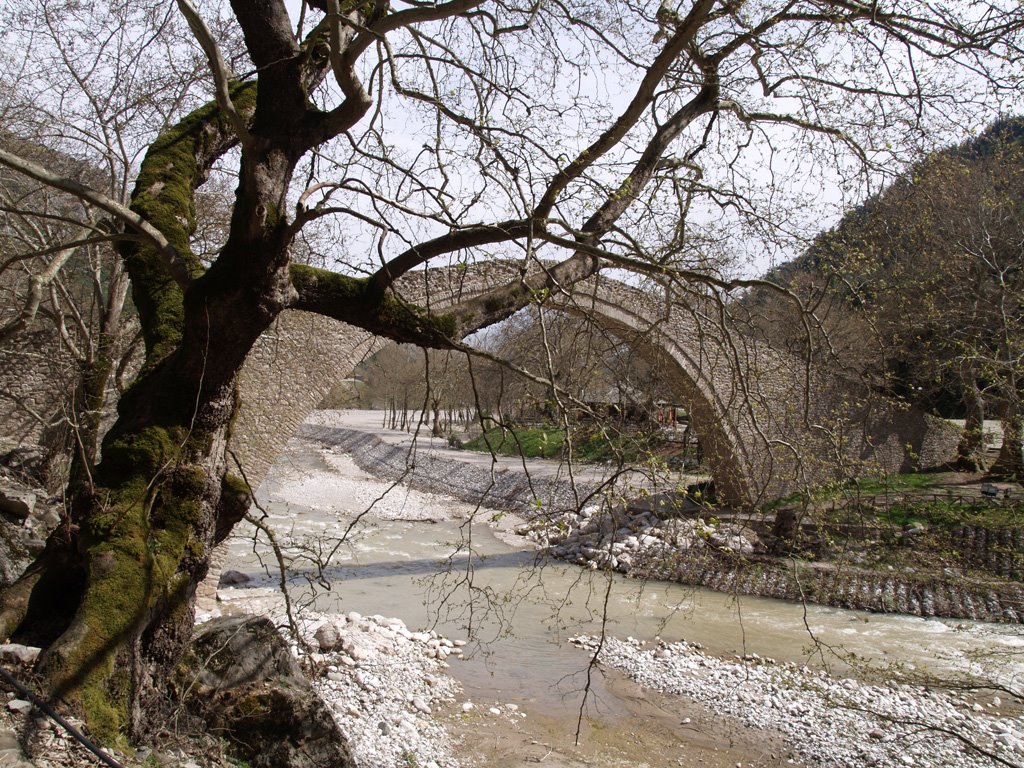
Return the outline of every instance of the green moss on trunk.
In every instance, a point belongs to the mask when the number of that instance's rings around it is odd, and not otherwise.
[[[301,296],[297,307],[341,320],[394,340],[432,347],[446,347],[459,331],[457,318],[453,314],[431,312],[418,306],[401,301],[391,294],[374,291],[368,279],[355,278],[304,265],[294,264],[290,266],[291,281]]]
[[[131,201],[131,208],[164,234],[186,264],[193,278],[202,275],[203,266],[190,247],[190,239],[196,228],[194,194],[212,163],[236,142],[228,119],[213,101],[185,116],[183,120],[160,136],[151,146],[141,166]],[[146,345],[148,367],[165,358],[177,345],[181,338],[184,314],[182,289],[168,273],[161,254],[150,244],[139,242],[125,242],[120,249],[132,282],[132,296],[139,313]],[[255,108],[257,87],[253,81],[234,85],[230,91],[237,110],[244,116],[251,115]]]
[[[60,695],[79,704],[92,730],[107,743],[123,745],[132,725],[130,707],[138,692],[133,690],[131,653],[142,652],[154,627],[191,625],[191,590],[204,570],[213,526],[211,509],[217,504],[221,483],[188,458],[194,448],[191,435],[182,428],[148,427],[135,434],[123,435],[107,443],[98,477],[104,483],[92,496],[87,508],[81,512],[80,548],[85,552],[88,568],[85,589],[72,625],[56,644],[48,673]]]

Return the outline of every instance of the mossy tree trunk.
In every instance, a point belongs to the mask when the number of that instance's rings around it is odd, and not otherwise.
[[[85,716],[91,728],[107,741],[144,736],[161,715],[166,693],[164,684],[193,627],[192,600],[196,586],[205,575],[212,546],[244,512],[248,499],[242,487],[232,485],[222,458],[226,429],[198,422],[190,429],[184,425],[150,424],[104,441],[104,460],[95,470],[95,482],[74,497],[69,523],[55,533],[37,566],[39,576],[14,637],[42,645],[47,649],[39,669],[49,681],[51,695],[71,703]]]
[[[308,50],[282,34],[276,7],[259,7],[238,13],[245,32],[257,44],[279,44],[254,56],[263,67],[258,81],[232,88],[233,107],[252,128],[241,150],[240,182],[228,240],[212,268],[206,270],[189,248],[195,225],[194,194],[214,162],[239,141],[232,122],[216,102],[195,111],[153,143],[141,167],[130,207],[159,230],[180,259],[179,269],[169,269],[162,250],[142,240],[125,240],[122,250],[147,350],[141,375],[119,401],[117,421],[104,440],[101,463],[86,451],[79,454],[67,520],[52,534],[42,555],[0,600],[0,634],[45,647],[39,667],[50,685],[49,694],[83,714],[92,729],[109,742],[142,737],[159,721],[166,681],[192,631],[194,590],[206,573],[212,548],[244,514],[249,497],[229,471],[226,446],[236,405],[234,381],[253,343],[297,293],[291,286],[287,253],[293,232],[281,213],[296,160],[324,137],[305,94],[323,73],[323,62],[313,65]],[[105,380],[110,368],[98,365],[88,384]],[[86,407],[93,411],[99,386],[89,386]],[[275,97],[257,102],[257,89],[266,87]],[[345,129],[343,121],[324,130]]]
[[[237,217],[246,217],[245,226],[235,226],[224,251],[236,266],[244,251],[249,263],[229,282],[212,269],[204,273],[187,248],[194,220],[178,215],[211,163],[235,142],[215,106],[196,112],[150,148],[133,197],[133,207],[155,223],[185,258],[194,279],[185,291],[169,278],[156,251],[132,241],[123,250],[148,349],[143,373],[119,402],[117,421],[104,441],[101,463],[90,467],[88,454],[80,454],[67,522],[53,533],[42,556],[3,600],[2,633],[47,647],[39,668],[49,681],[51,695],[72,703],[105,740],[143,736],[160,715],[159,703],[166,695],[163,684],[191,632],[194,590],[206,572],[210,551],[245,511],[245,493],[229,476],[225,447],[235,406],[234,380],[251,346],[284,305],[275,284],[287,285],[284,223],[263,213],[282,202],[293,165],[270,143],[243,150],[243,164],[259,182],[240,190]],[[90,387],[87,407],[92,408],[99,387]],[[105,378],[99,365],[94,380]]]

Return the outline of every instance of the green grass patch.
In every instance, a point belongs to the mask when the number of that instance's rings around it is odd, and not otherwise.
[[[905,474],[858,478],[842,483],[832,483],[814,488],[809,491],[797,491],[763,505],[764,511],[772,511],[783,506],[851,500],[864,496],[876,496],[891,493],[903,493],[928,490],[941,485],[942,475],[931,473],[909,473]]]
[[[492,452],[498,455],[531,458],[553,458],[561,455],[564,438],[563,432],[559,428],[543,426],[545,427],[520,427],[512,429],[493,427],[487,430],[482,435],[462,445],[463,449],[483,452]]]
[[[846,489],[847,494],[860,494],[871,495],[929,489],[934,488],[940,484],[941,476],[937,474],[921,473],[910,473],[906,474],[892,475],[875,478],[859,478]]]
[[[616,462],[621,461],[631,464],[644,464],[658,459],[664,452],[665,442],[659,434],[648,432],[619,432],[608,434],[595,430],[582,435],[578,434],[574,442],[574,457],[580,460],[592,462]]]
[[[575,460],[586,462],[623,462],[633,464],[646,463],[664,456],[667,444],[657,433],[638,431],[604,432],[599,429],[577,429],[572,432],[572,455]],[[487,430],[480,436],[462,445],[463,449],[484,452],[492,452],[497,455],[530,458],[566,458],[568,454],[565,443],[565,432],[560,428],[553,425],[508,428],[494,427]]]
[[[954,529],[964,526],[974,526],[992,529],[1012,528],[1024,525],[1024,504],[1019,503],[1006,506],[996,505],[987,502],[965,503],[955,500],[908,500],[893,505],[878,516],[881,520],[897,525],[924,524],[946,529]]]

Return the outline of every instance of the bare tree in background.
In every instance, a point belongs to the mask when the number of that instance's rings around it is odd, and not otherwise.
[[[5,71],[11,75],[0,94],[0,146],[60,176],[74,179],[127,208],[133,175],[153,129],[163,130],[207,66],[200,55],[171,57],[169,48],[182,44],[184,29],[171,35],[177,12],[156,6],[80,9],[58,5],[26,4],[7,13],[8,36],[31,29],[37,38],[33,52],[6,51]],[[50,450],[69,450],[71,485],[87,481],[98,454],[102,420],[112,414],[111,387],[124,388],[122,380],[130,375],[138,328],[125,305],[130,281],[114,244],[124,238],[123,225],[90,199],[61,191],[46,183],[5,167],[0,178],[0,224],[3,254],[0,263],[0,284],[9,298],[0,311],[0,342],[16,354],[34,354],[62,361],[65,397],[60,413],[33,413],[31,417],[42,420]],[[167,66],[158,78],[151,78],[154,53]],[[209,216],[205,229],[197,233],[196,250],[202,252],[202,235],[216,228]],[[8,397],[10,407],[28,410],[20,398]],[[35,98],[41,80],[46,86],[46,98]],[[20,337],[33,334],[30,348]]]

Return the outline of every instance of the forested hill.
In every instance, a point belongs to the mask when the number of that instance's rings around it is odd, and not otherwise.
[[[835,362],[871,379],[876,387],[947,416],[961,416],[971,403],[983,402],[986,416],[992,418],[1021,400],[1021,354],[1024,344],[1021,296],[1024,292],[1024,138],[1024,118],[1010,117],[997,121],[972,140],[943,149],[922,160],[878,194],[845,215],[836,227],[819,235],[803,255],[771,270],[765,277],[790,288],[814,311],[812,346],[816,355],[833,354]],[[772,342],[802,350],[809,344],[804,326],[787,319],[776,295],[757,290],[746,298],[758,324]]]
[[[820,234],[805,252],[791,260],[775,266],[764,275],[764,279],[784,285],[791,285],[799,281],[799,275],[812,275],[823,280],[842,268],[848,269],[852,266],[850,257],[853,252],[861,251],[870,245],[885,213],[888,204],[895,202],[903,203],[913,192],[915,184],[935,168],[951,161],[979,167],[994,159],[1005,160],[1009,155],[1024,164],[1024,117],[1012,116],[995,122],[975,138],[939,151],[917,164],[882,191],[846,213],[835,227]],[[845,291],[842,281],[834,283],[836,290]]]

